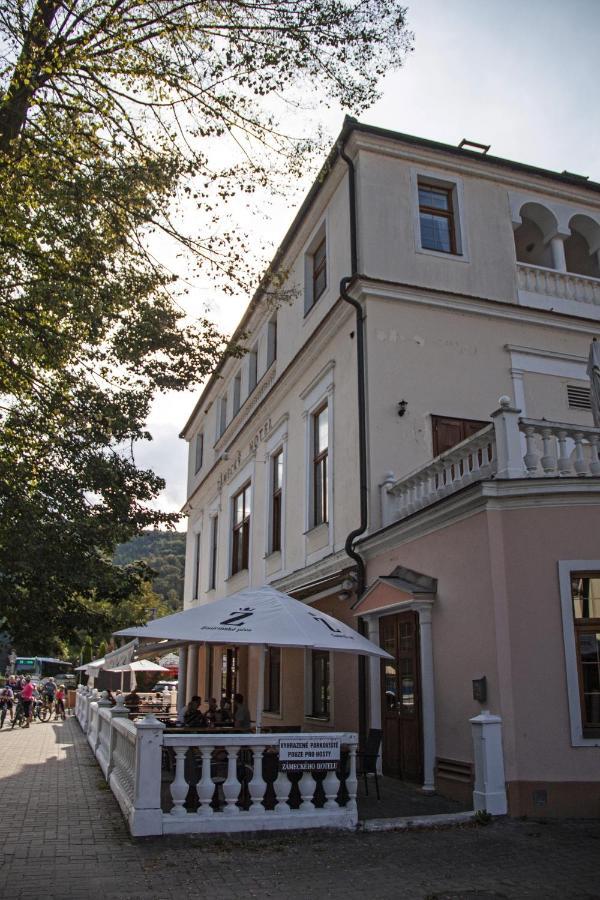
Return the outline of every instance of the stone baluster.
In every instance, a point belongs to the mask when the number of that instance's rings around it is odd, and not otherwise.
[[[590,435],[590,448],[591,452],[590,469],[592,475],[596,476],[600,475],[600,460],[599,449],[600,437],[597,435]]]
[[[390,488],[395,482],[395,474],[391,471],[386,473],[380,487],[381,518],[383,527],[389,524],[394,520],[394,513],[393,509],[394,503],[394,497],[390,492]]]
[[[435,493],[437,497],[441,497],[443,493],[443,474],[444,466],[441,461],[436,461],[433,466],[435,475],[434,474],[436,489]]]
[[[174,747],[176,763],[175,777],[171,785],[170,790],[174,805],[171,811],[171,815],[176,816],[186,816],[187,812],[184,806],[185,801],[188,793],[189,787],[185,777],[185,760],[188,747]]]
[[[277,801],[275,808],[275,812],[281,814],[285,814],[290,812],[290,807],[287,801],[288,801],[290,790],[290,782],[287,773],[283,771],[280,771],[277,778],[274,783],[274,790]]]
[[[357,801],[356,803],[357,787],[356,760],[357,747],[353,743],[349,748],[349,773],[346,779],[346,788],[348,795],[348,800],[346,806],[347,811],[354,814],[357,814]]]
[[[338,809],[337,797],[339,790],[339,781],[335,770],[329,770],[323,782],[323,788],[326,799],[324,804],[324,808],[329,809]]]
[[[208,816],[212,815],[214,811],[211,804],[214,793],[214,784],[211,773],[212,758],[213,746],[201,746],[202,762],[202,771],[201,778],[197,785],[197,790],[199,806],[197,811],[199,815]]]
[[[299,809],[304,812],[313,812],[315,808],[313,800],[316,787],[316,780],[310,771],[304,771],[299,782],[299,788],[301,796],[301,803]]]
[[[424,480],[423,476],[420,474],[415,477],[415,509],[419,509],[423,506],[424,502],[424,492],[425,494]]]
[[[553,433],[552,428],[544,428],[542,431],[543,447],[543,454],[540,461],[543,469],[546,476],[552,476],[557,468],[556,451],[556,444]]]
[[[237,770],[238,748],[235,746],[229,746],[225,748],[228,756],[228,769],[227,778],[223,785],[223,792],[225,801],[225,805],[223,811],[224,814],[233,815],[239,814],[240,810],[237,804],[240,791],[240,783],[237,776]]]
[[[524,458],[525,465],[528,473],[531,476],[535,475],[538,465],[538,456],[535,443],[536,433],[535,427],[526,425],[525,432],[527,451]]]
[[[557,463],[559,474],[562,476],[567,476],[571,474],[571,461],[567,446],[568,432],[562,429],[558,431],[558,444],[559,450]]]
[[[588,464],[584,456],[583,442],[584,436],[582,432],[574,432],[573,437],[575,444],[575,458],[574,465],[575,471],[578,476],[585,476],[588,472]]]
[[[251,810],[253,814],[262,814],[266,812],[265,808],[262,802],[266,789],[266,783],[263,777],[262,769],[263,767],[263,754],[266,748],[260,745],[253,748],[253,776],[248,785],[248,789],[251,800]]]

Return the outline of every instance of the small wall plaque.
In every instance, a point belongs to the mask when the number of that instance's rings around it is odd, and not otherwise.
[[[473,693],[473,699],[481,703],[487,702],[487,683],[486,676],[483,676],[477,679],[473,679],[472,683]]]

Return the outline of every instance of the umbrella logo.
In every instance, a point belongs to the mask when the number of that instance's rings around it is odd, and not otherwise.
[[[255,608],[248,607],[242,608],[236,611],[232,611],[227,619],[221,621],[219,624],[225,626],[238,624],[253,615],[254,609]]]
[[[315,620],[320,622],[333,633],[341,634],[342,630],[333,626],[328,620],[313,613],[308,614]]]

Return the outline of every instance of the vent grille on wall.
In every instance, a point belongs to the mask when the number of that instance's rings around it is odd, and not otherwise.
[[[591,410],[591,396],[590,389],[591,388],[573,385],[567,385],[568,407],[574,409],[582,409]]]

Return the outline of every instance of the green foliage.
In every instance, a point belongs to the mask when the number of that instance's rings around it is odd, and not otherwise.
[[[152,589],[172,611],[182,608],[184,579],[186,534],[178,532],[154,531],[145,531],[128,542],[117,547],[113,557],[114,563],[121,566],[139,562],[144,563],[152,573],[151,580]]]
[[[81,665],[91,662],[94,657],[93,650],[92,638],[88,635],[82,647],[81,654]]]
[[[248,284],[248,248],[221,221],[222,204],[236,195],[249,196],[258,186],[289,187],[289,176],[304,173],[311,153],[319,148],[319,134],[293,139],[279,126],[276,111],[292,88],[314,88],[356,111],[373,101],[379,76],[401,62],[410,42],[399,0],[259,0],[255,3],[141,0],[4,0],[0,22],[0,464],[0,608],[16,646],[27,652],[48,652],[66,642],[75,645],[86,634],[108,636],[115,621],[133,624],[150,605],[142,567],[113,565],[113,548],[142,531],[175,521],[152,504],[164,485],[160,477],[136,467],[135,444],[150,437],[144,423],[157,392],[186,389],[202,380],[213,368],[225,345],[217,329],[202,316],[188,322],[178,304],[176,277],[151,254],[149,240],[175,241],[191,262],[227,279],[231,287]],[[174,223],[181,206],[194,207],[194,234]],[[163,585],[172,603],[176,562]]]

